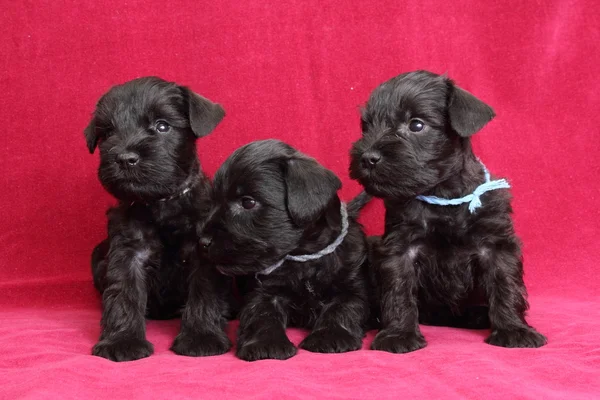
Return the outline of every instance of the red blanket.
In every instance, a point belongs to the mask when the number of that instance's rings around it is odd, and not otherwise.
[[[598,285],[599,187],[600,65],[600,8],[596,0],[519,1],[387,1],[369,2],[330,0],[267,2],[260,0],[200,2],[180,0],[148,4],[140,1],[63,1],[3,2],[0,17],[1,91],[0,178],[0,398],[315,398],[478,398],[587,399],[600,397],[600,303]],[[156,354],[144,360],[119,364],[89,355],[99,333],[100,304],[91,284],[89,261],[91,249],[105,234],[105,209],[113,202],[96,180],[97,155],[88,155],[82,132],[100,95],[114,84],[145,75],[157,75],[186,85],[224,106],[228,115],[214,133],[199,142],[199,153],[206,171],[211,175],[235,148],[252,140],[273,137],[287,141],[336,172],[345,183],[340,196],[346,201],[359,192],[359,185],[348,179],[349,147],[359,136],[359,109],[375,86],[399,73],[417,69],[445,73],[493,107],[499,116],[473,139],[476,152],[494,174],[508,177],[513,187],[516,229],[524,242],[526,281],[530,294],[529,321],[550,339],[542,349],[502,349],[482,343],[488,332],[422,327],[429,347],[411,354],[395,355],[367,350],[374,333],[367,334],[362,351],[339,355],[312,354],[302,350],[292,360],[246,363],[228,355],[196,359],[176,356],[167,350],[178,329],[178,321],[148,322],[148,339],[155,344]],[[365,209],[362,220],[370,234],[382,232],[383,208],[377,201]],[[291,329],[288,334],[297,344],[307,332]],[[233,338],[237,324],[231,323],[230,331]]]

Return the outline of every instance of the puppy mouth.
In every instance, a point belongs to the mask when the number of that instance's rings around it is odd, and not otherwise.
[[[99,175],[101,184],[111,194],[118,199],[126,201],[151,201],[172,195],[176,189],[172,182],[177,182],[176,178],[165,180],[159,179],[143,172],[132,173],[132,172],[102,170]]]
[[[142,184],[134,180],[121,179],[108,182],[103,182],[103,185],[107,191],[118,199],[129,201],[140,201],[144,200],[146,201],[151,200],[155,197],[159,198],[162,196],[154,196],[147,192],[147,185]]]
[[[358,176],[351,174],[351,178],[357,180],[364,188],[367,193],[375,197],[383,199],[398,199],[412,197],[416,196],[419,192],[409,185],[410,178],[402,179],[400,181],[396,182],[387,178],[386,173],[375,169],[370,170],[362,170]]]
[[[139,200],[139,196],[137,194],[139,191],[138,184],[134,182],[118,179],[120,180],[102,181],[102,184],[107,191],[118,199],[125,200]]]
[[[364,188],[367,193],[371,195],[376,197],[383,198],[387,197],[386,195],[386,191],[383,189],[387,186],[381,185],[368,179],[364,178],[361,179],[358,179],[358,181]]]
[[[140,190],[144,185],[144,180],[142,175],[138,172],[136,173],[118,168],[116,168],[111,165],[104,166],[101,166],[98,172],[100,181],[105,188],[110,192],[117,192],[127,194],[134,194]]]
[[[355,168],[352,168],[350,172],[350,177],[360,183],[368,194],[378,197],[384,197],[383,194],[382,188],[387,187],[389,183],[381,182],[379,180],[378,174],[375,169],[371,169],[359,167]]]
[[[256,237],[249,236],[242,238],[229,234],[225,229],[219,227],[212,231],[211,242],[207,247],[203,247],[203,251],[207,260],[211,262],[221,274],[230,276],[239,275],[243,275],[261,271],[279,260],[279,254],[266,242]]]

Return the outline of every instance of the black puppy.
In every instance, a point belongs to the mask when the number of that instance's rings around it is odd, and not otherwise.
[[[99,100],[93,118],[84,133],[91,154],[98,145],[101,158],[98,173],[102,185],[120,202],[108,211],[108,238],[95,247],[92,257],[92,269],[95,285],[103,296],[102,332],[99,342],[93,347],[93,354],[116,361],[133,360],[149,356],[154,348],[145,338],[145,317],[160,319],[172,318],[180,314],[190,291],[183,317],[181,331],[172,348],[176,353],[190,355],[207,355],[224,353],[232,346],[224,332],[224,313],[228,311],[226,294],[227,282],[210,268],[203,268],[197,246],[196,225],[206,217],[210,208],[210,183],[201,171],[196,152],[195,140],[211,132],[225,115],[222,108],[188,89],[155,77],[146,77],[115,86]]]
[[[386,209],[385,232],[382,238],[373,244],[373,268],[377,278],[382,327],[372,344],[373,349],[399,353],[409,352],[424,347],[426,343],[419,329],[418,323],[479,328],[491,326],[492,332],[485,342],[504,347],[538,347],[546,344],[546,338],[527,324],[525,318],[527,304],[519,240],[515,235],[511,218],[510,198],[506,181],[491,181],[486,169],[473,154],[469,138],[495,116],[492,109],[445,77],[424,71],[419,71],[400,75],[381,85],[372,92],[362,116],[363,137],[354,144],[351,153],[351,177],[358,180],[370,194],[384,199]]]
[[[337,195],[342,183],[331,171],[284,143],[274,140],[252,142],[234,152],[216,173],[214,181],[214,205],[200,241],[205,247],[210,260],[226,275],[253,275],[244,307],[241,311],[237,354],[239,358],[250,361],[262,359],[286,359],[296,354],[296,348],[286,337],[285,326],[311,327],[312,331],[299,346],[309,351],[328,353],[353,351],[360,348],[369,311],[367,282],[365,277],[366,239],[354,216],[367,199],[363,196],[346,208]]]

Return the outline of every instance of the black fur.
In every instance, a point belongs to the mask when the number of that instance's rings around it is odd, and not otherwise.
[[[366,239],[359,224],[355,221],[355,215],[368,199],[368,195],[363,195],[350,205],[349,232],[340,246],[331,254],[316,260],[303,263],[288,261],[269,275],[255,275],[288,255],[313,254],[327,247],[341,232],[340,200],[336,193],[342,184],[335,175],[313,160],[280,141],[267,140],[252,143],[237,150],[223,165],[216,174],[214,182],[215,203],[201,239],[210,258],[223,274],[240,276],[241,291],[246,294],[246,301],[240,315],[240,326],[236,353],[239,358],[250,361],[262,359],[286,359],[296,354],[296,348],[287,338],[285,329],[288,325],[313,329],[299,346],[310,351],[327,353],[352,351],[360,348],[364,334],[364,327],[369,315],[367,281],[365,277]]]
[[[505,189],[488,192],[482,196],[483,206],[471,215],[467,205],[455,206],[430,205],[416,199],[417,195],[433,195],[444,198],[455,198],[467,195],[484,181],[483,168],[473,154],[469,138],[494,117],[492,109],[469,93],[461,89],[446,77],[422,71],[400,75],[381,85],[372,93],[362,115],[363,137],[354,144],[351,153],[351,177],[358,180],[370,194],[384,199],[386,209],[385,232],[382,238],[372,240],[373,269],[377,279],[382,328],[371,345],[373,349],[402,353],[419,349],[427,345],[417,323],[475,328],[491,327],[491,335],[485,340],[490,344],[507,347],[538,347],[546,344],[546,339],[525,322],[525,313],[528,308],[519,241],[513,230],[509,192]]]
[[[224,332],[225,314],[228,309],[227,280],[206,266],[197,247],[196,225],[205,219],[210,209],[210,183],[201,170],[196,153],[195,139],[208,134],[223,118],[224,112],[221,107],[185,88],[158,78],[148,77],[134,80],[114,87],[99,100],[92,120],[84,132],[90,153],[98,146],[100,151],[99,179],[106,190],[118,199],[119,204],[108,211],[108,238],[96,246],[92,254],[92,271],[96,288],[103,294],[102,331],[99,342],[93,347],[93,354],[116,361],[128,361],[150,356],[154,347],[145,338],[145,317],[163,319],[177,317],[184,306],[181,330],[172,347],[176,353],[188,355],[207,355],[225,353],[232,345]]]

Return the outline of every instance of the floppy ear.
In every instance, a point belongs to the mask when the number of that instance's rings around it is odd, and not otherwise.
[[[187,88],[184,88],[187,94],[189,109],[189,118],[191,128],[197,138],[205,136],[212,132],[225,116],[225,111],[220,105],[212,102]]]
[[[96,132],[96,123],[95,118],[92,118],[92,119],[88,125],[84,130],[84,134],[86,141],[90,154],[93,154],[98,142],[98,136]]]
[[[453,84],[449,101],[448,112],[451,126],[458,135],[462,137],[468,137],[474,134],[480,130],[490,121],[496,116],[493,109],[470,93]]]
[[[322,213],[341,187],[341,182],[335,174],[318,163],[314,159],[306,157],[296,157],[288,160],[285,173],[285,181],[287,189],[287,209],[293,221],[299,226],[307,224],[316,220]]]

